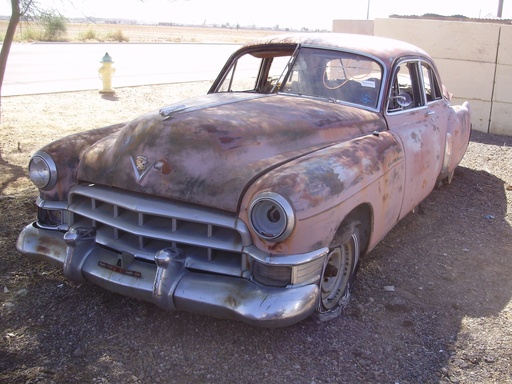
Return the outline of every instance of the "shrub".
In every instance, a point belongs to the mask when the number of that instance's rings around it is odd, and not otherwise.
[[[60,15],[56,15],[52,13],[41,15],[40,20],[43,27],[43,31],[42,40],[49,41],[55,41],[62,40],[62,36],[66,34],[67,30],[66,25],[67,21],[64,17]]]
[[[78,37],[78,39],[82,41],[91,40],[100,40],[97,35],[96,31],[91,28],[88,28],[85,32],[81,32]]]
[[[38,41],[42,40],[42,35],[41,31],[38,30],[31,27],[26,27],[23,31],[21,35],[21,40],[24,41]]]
[[[114,32],[109,32],[107,36],[108,41],[109,40],[121,42],[128,42],[129,40],[129,38],[125,36],[124,35],[122,31],[123,30],[118,29]]]

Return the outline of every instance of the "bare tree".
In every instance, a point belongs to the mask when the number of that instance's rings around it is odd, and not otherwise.
[[[11,16],[0,53],[0,119],[1,117],[1,101],[2,87],[6,69],[8,57],[18,24],[23,17],[31,15],[40,15],[42,10],[38,9],[36,0],[11,0],[12,11]],[[140,1],[144,3],[144,0]],[[176,0],[169,0],[174,1]]]
[[[1,112],[1,94],[2,86],[6,69],[7,62],[10,50],[14,37],[17,27],[22,17],[26,15],[35,5],[34,0],[11,0],[11,4],[12,10],[11,16],[4,39],[2,47],[0,53],[0,114]]]

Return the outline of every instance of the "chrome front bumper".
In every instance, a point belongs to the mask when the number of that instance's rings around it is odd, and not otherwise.
[[[191,272],[185,266],[185,258],[173,249],[166,249],[158,252],[155,258],[156,264],[140,261],[136,259],[121,261],[118,254],[96,244],[94,233],[83,230],[64,232],[38,228],[35,224],[29,224],[21,233],[17,242],[17,249],[22,253],[33,258],[50,262],[63,268],[64,275],[71,280],[80,281],[88,280],[110,291],[150,302],[164,309],[199,313],[217,317],[241,320],[250,324],[268,327],[286,326],[299,322],[313,313],[317,307],[319,294],[318,284],[314,283],[295,287],[281,288],[262,285],[241,277]]]

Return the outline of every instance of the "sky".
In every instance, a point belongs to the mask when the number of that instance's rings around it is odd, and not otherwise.
[[[68,18],[81,17],[121,18],[149,22],[170,22],[180,24],[215,24],[220,25],[225,24],[247,26],[291,28],[296,29],[306,28],[310,30],[321,29],[331,30],[333,19],[364,19],[387,18],[390,14],[409,15],[422,15],[426,13],[433,13],[441,15],[462,15],[473,18],[486,17],[496,17],[499,0],[377,0],[257,0],[253,1],[235,0],[36,0],[42,8],[55,9]],[[504,0],[503,18],[512,19],[512,0]],[[0,15],[10,15],[10,0],[0,0]]]

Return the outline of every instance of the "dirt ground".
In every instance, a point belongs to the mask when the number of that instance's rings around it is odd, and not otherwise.
[[[142,113],[176,100],[207,92],[208,82],[118,89],[114,97],[106,98],[94,91],[33,96],[8,97],[2,100],[0,198],[2,216],[0,248],[0,382],[65,382],[74,377],[85,382],[258,382],[257,377],[265,377],[271,382],[410,382],[511,382],[512,364],[512,262],[512,138],[474,132],[469,149],[451,185],[435,190],[416,211],[405,218],[363,262],[352,302],[344,317],[320,325],[308,320],[283,330],[256,329],[239,323],[187,314],[165,312],[151,305],[105,292],[91,284],[79,285],[65,280],[60,272],[51,266],[30,261],[16,252],[15,243],[19,231],[36,216],[33,202],[37,193],[26,178],[26,164],[30,156],[39,146],[63,135],[130,119]]]
[[[210,84],[204,82],[118,89],[114,97],[103,97],[95,91],[3,98],[0,131],[0,208],[2,216],[0,224],[0,383],[53,383],[76,382],[105,383],[221,383],[353,383],[512,383],[512,138],[474,132],[468,151],[451,184],[436,190],[412,213],[399,223],[363,261],[352,300],[344,316],[322,325],[308,319],[294,326],[281,329],[260,329],[237,322],[184,313],[165,312],[149,304],[110,293],[90,284],[77,284],[64,279],[61,272],[50,265],[34,262],[16,252],[15,243],[20,230],[36,217],[33,203],[38,192],[27,179],[26,166],[31,154],[40,146],[64,135],[131,119],[142,113],[184,98],[206,93]]]

